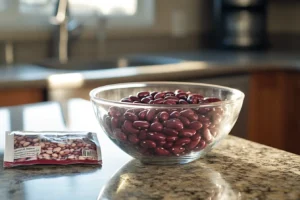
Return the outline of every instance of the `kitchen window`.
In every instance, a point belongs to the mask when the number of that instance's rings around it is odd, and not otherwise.
[[[137,28],[151,26],[154,22],[154,0],[69,0],[69,4],[71,17],[79,21],[88,29],[93,29],[95,26],[104,15],[107,20],[107,28],[123,27],[128,28],[134,27]],[[46,30],[51,30],[50,17],[53,16],[55,7],[57,0],[0,0],[0,24],[1,30],[10,31],[35,30],[33,31]]]

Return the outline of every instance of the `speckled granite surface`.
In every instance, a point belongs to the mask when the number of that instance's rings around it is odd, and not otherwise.
[[[109,182],[101,194],[101,199],[178,199],[227,199],[231,200],[238,199],[300,199],[300,157],[295,155],[244,140],[235,137],[229,136],[223,143],[204,158],[190,164],[178,166],[145,166],[134,160],[130,162],[119,171]]]
[[[103,166],[30,166],[23,168],[3,169],[4,130],[19,130],[23,129],[32,130],[61,130],[64,126],[60,104],[53,102],[1,109],[0,110],[0,200],[75,200],[114,199],[135,200],[152,199],[175,200],[188,199],[232,200],[239,199],[280,200],[287,199],[300,200],[300,156],[244,140],[230,135],[206,156],[190,164],[171,166],[164,166],[144,165],[133,159],[119,149],[100,131],[89,102],[76,99],[68,102],[68,109],[64,111],[68,117],[68,128],[72,130],[83,130],[99,132],[99,138],[102,149],[103,161]],[[47,113],[42,119],[45,123],[41,122],[41,113]]]

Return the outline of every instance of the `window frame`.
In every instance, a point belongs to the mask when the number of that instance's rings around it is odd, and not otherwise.
[[[49,21],[50,16],[42,15],[39,13],[27,14],[29,13],[20,13],[19,8],[19,0],[8,0],[8,8],[4,11],[0,13],[0,32],[5,29],[5,32],[18,31],[28,31],[28,30],[36,32],[43,31],[49,31],[53,28]],[[137,7],[137,11],[135,15],[129,16],[111,16],[107,17],[107,29],[132,28],[137,28],[135,29],[143,28],[147,28],[151,27],[154,23],[155,17],[155,0],[138,0]],[[85,26],[87,30],[95,29],[95,23],[98,23],[94,20],[89,19],[94,18],[90,15],[82,15],[73,17],[80,22]],[[86,22],[90,21],[90,23]]]

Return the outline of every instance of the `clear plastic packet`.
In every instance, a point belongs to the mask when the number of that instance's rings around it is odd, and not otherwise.
[[[73,164],[102,164],[101,153],[100,147],[96,133],[88,132],[60,132],[54,131],[40,132],[18,131],[14,131],[10,132],[6,132],[4,158],[4,168],[9,168],[17,166],[44,164],[66,165]]]

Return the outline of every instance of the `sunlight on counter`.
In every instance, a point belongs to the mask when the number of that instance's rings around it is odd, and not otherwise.
[[[80,87],[83,85],[84,81],[83,75],[79,73],[70,73],[68,74],[58,74],[52,75],[48,77],[48,83],[50,87]]]

